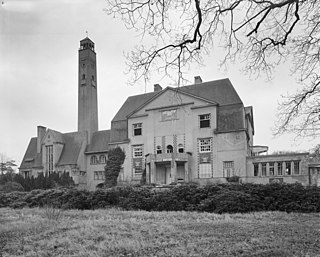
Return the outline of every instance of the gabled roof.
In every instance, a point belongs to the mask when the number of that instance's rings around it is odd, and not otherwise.
[[[64,142],[64,146],[59,160],[57,164],[58,165],[66,165],[77,164],[77,160],[78,160],[81,148],[85,143],[86,145],[86,133],[84,132],[71,132],[73,133],[68,133],[62,134],[63,136]]]
[[[207,82],[186,86],[175,89],[193,96],[202,98],[211,102],[214,102],[221,106],[226,105],[239,104],[243,104],[239,96],[228,78],[224,79]],[[162,94],[165,89],[160,91],[137,95],[128,97],[127,99],[113,119],[113,122],[122,120],[126,120],[126,119],[129,114],[134,112],[148,102]]]
[[[98,131],[93,133],[90,145],[87,146],[85,153],[92,153],[103,152],[107,152],[109,148],[108,145],[110,141],[110,130],[101,130],[103,131]]]
[[[63,149],[58,162],[57,161],[57,165],[68,165],[77,164],[77,160],[78,160],[81,149],[86,144],[87,140],[86,141],[87,133],[85,132],[81,132],[61,133],[57,131],[51,130],[48,129],[47,133],[51,132],[54,134],[55,142],[64,143]],[[20,166],[20,169],[41,168],[42,166],[41,154],[37,152],[37,137],[30,138],[31,139],[24,157]]]

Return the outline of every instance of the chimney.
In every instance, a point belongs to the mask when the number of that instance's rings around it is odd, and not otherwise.
[[[46,131],[46,127],[40,126],[38,126],[37,129],[37,153],[40,153],[41,151],[41,142],[45,135]]]
[[[157,92],[162,90],[162,87],[158,84],[154,84],[154,92]]]
[[[195,76],[194,79],[194,84],[201,84],[202,82],[202,80],[200,76]]]

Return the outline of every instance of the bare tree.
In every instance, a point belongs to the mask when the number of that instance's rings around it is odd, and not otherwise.
[[[274,68],[282,62],[290,63],[292,72],[301,86],[300,90],[284,97],[283,101],[279,106],[278,121],[275,130],[275,134],[281,134],[285,132],[295,132],[299,136],[314,136],[319,134],[320,118],[319,96],[320,72],[320,1],[312,0],[189,0],[107,0],[106,12],[122,19],[129,29],[136,29],[147,43],[143,44],[127,55],[127,64],[132,77],[128,83],[134,83],[141,79],[148,80],[152,72],[157,72],[175,79],[180,84],[184,74],[192,63],[202,64],[202,59],[204,55],[214,52],[216,47],[224,47],[225,53],[221,65],[237,60],[245,63],[244,71],[256,76],[262,73],[270,77]]]

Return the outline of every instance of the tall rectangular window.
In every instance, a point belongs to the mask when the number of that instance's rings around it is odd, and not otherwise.
[[[210,152],[212,151],[211,146],[212,139],[210,138],[206,138],[208,139],[199,139],[199,152],[202,153],[206,152]]]
[[[278,162],[277,165],[278,171],[278,175],[280,176],[284,175],[283,174],[282,162]]]
[[[266,163],[262,163],[261,171],[261,175],[264,176],[266,176]]]
[[[269,164],[269,172],[270,176],[274,176],[275,175],[274,172],[274,164],[275,163],[271,162]]]
[[[142,135],[142,123],[135,123],[137,124],[133,124],[133,134],[134,136],[138,136]]]
[[[50,146],[46,146],[46,160],[47,170],[48,172],[52,172],[53,170],[53,145],[48,145]]]
[[[199,166],[199,178],[212,178],[212,164],[210,163],[200,163]]]
[[[300,165],[300,161],[294,161],[294,172],[293,170],[294,175],[299,175]]]
[[[291,175],[291,162],[285,162],[285,169],[286,175]]]
[[[211,115],[209,114],[202,114],[204,115],[199,115],[200,128],[205,128],[210,127],[210,121]]]
[[[234,174],[234,161],[224,161],[223,164],[223,169],[224,177],[232,177]]]
[[[258,176],[259,174],[259,164],[257,163],[252,164],[254,165],[254,176]]]

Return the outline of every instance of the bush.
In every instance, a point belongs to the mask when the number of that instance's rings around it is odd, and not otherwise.
[[[248,184],[228,184],[210,185],[202,187],[195,184],[184,184],[166,188],[161,190],[153,187],[139,187],[135,186],[115,187],[107,189],[101,189],[91,192],[85,190],[67,189],[34,190],[30,192],[20,192],[16,191],[8,193],[0,192],[0,207],[10,207],[15,208],[52,206],[52,208],[73,209],[92,209],[101,208],[118,207],[128,210],[167,211],[195,211],[221,213],[249,212],[258,211],[313,212],[320,212],[320,188],[316,187],[305,187],[299,184],[270,184],[266,185]]]
[[[6,192],[20,191],[24,191],[24,189],[22,185],[16,182],[8,181],[10,182],[6,182],[3,187],[2,190]]]

